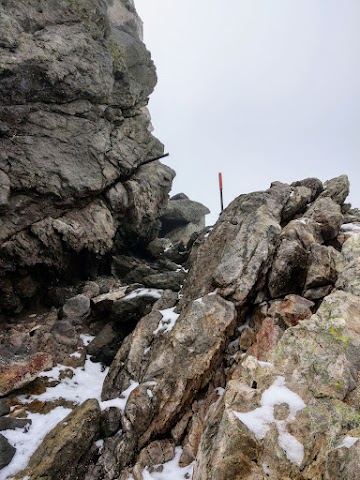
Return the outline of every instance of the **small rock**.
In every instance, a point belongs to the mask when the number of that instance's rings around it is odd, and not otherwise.
[[[26,431],[31,424],[33,422],[29,419],[21,419],[9,417],[1,417],[0,420],[0,431],[11,429],[12,430],[19,428],[25,428]]]
[[[92,281],[88,281],[81,287],[80,292],[80,294],[84,295],[90,299],[99,295],[100,293],[100,288],[98,284],[96,282]]]
[[[115,434],[121,427],[121,412],[118,408],[114,407],[109,407],[104,411],[102,415],[101,426],[101,431],[104,437],[109,437]]]
[[[61,310],[62,316],[66,318],[77,319],[82,319],[86,317],[89,313],[90,309],[90,300],[86,295],[80,294],[73,297],[66,301]]]
[[[16,452],[16,450],[7,440],[4,436],[0,434],[0,470],[9,464],[14,456]]]
[[[39,373],[52,367],[53,363],[52,356],[46,353],[37,353],[30,356],[10,355],[6,358],[0,356],[0,396],[3,396],[29,383],[35,379]]]

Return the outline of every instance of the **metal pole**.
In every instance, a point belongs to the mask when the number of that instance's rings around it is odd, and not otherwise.
[[[220,171],[218,175],[219,177],[219,183],[220,197],[221,207],[221,211],[222,213],[224,209],[223,204],[223,187],[222,174]]]

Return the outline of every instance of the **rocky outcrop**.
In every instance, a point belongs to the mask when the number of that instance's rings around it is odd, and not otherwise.
[[[160,218],[161,222],[161,235],[169,239],[174,244],[180,242],[185,245],[188,243],[194,234],[199,233],[205,228],[205,215],[210,213],[209,209],[200,203],[190,200],[185,194],[181,193],[172,197]]]
[[[0,307],[4,310],[19,311],[27,298],[19,284],[19,276],[30,273],[26,281],[32,288],[31,297],[39,290],[44,279],[53,277],[55,270],[58,277],[67,272],[79,277],[97,273],[97,267],[113,249],[143,248],[156,236],[160,226],[158,219],[166,203],[174,172],[154,159],[163,155],[163,146],[151,133],[151,126],[146,104],[156,82],[155,67],[141,39],[143,27],[131,1],[111,0],[67,0],[63,2],[50,1],[41,6],[37,0],[32,0],[25,5],[11,0],[1,4],[0,73],[0,182],[1,186],[0,213],[2,226],[0,235],[1,293],[5,299]]]

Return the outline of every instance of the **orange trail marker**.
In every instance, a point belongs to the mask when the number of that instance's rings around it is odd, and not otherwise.
[[[221,211],[222,213],[224,209],[223,206],[223,187],[222,174],[220,171],[218,175],[219,177],[219,181],[220,197],[221,207]]]

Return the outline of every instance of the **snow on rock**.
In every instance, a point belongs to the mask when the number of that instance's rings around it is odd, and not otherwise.
[[[234,411],[234,413],[239,420],[246,425],[248,429],[252,431],[257,439],[260,440],[264,438],[269,430],[269,426],[272,422],[276,425],[279,436],[279,445],[284,450],[289,461],[297,465],[301,464],[304,454],[304,447],[297,439],[287,432],[286,427],[289,422],[295,419],[297,412],[306,406],[301,397],[286,387],[284,377],[278,376],[271,386],[263,392],[261,399],[261,407],[249,412],[243,413]],[[277,420],[274,416],[274,406],[278,404],[287,404],[289,407],[289,414],[286,420]]]
[[[133,291],[124,297],[123,297],[122,301],[126,301],[130,300],[134,298],[146,296],[148,297],[152,297],[158,299],[160,299],[163,292],[163,291],[159,289],[149,288],[140,288]]]
[[[349,448],[353,446],[359,439],[360,438],[350,436],[346,436],[341,443],[336,447],[337,449],[344,448]]]
[[[37,413],[28,413],[27,418],[32,421],[28,431],[24,431],[24,429],[6,430],[1,432],[16,449],[15,455],[9,465],[0,470],[0,480],[6,480],[11,478],[15,474],[26,467],[31,456],[42,442],[45,436],[61,421],[71,412],[71,409],[62,407],[57,407],[45,415]]]
[[[166,309],[160,311],[162,318],[159,323],[158,327],[153,332],[154,335],[156,335],[160,332],[167,333],[171,331],[175,325],[177,320],[179,316],[179,314],[175,313],[175,307],[174,307]]]
[[[183,451],[181,447],[175,447],[175,457],[170,461],[158,466],[155,466],[154,469],[160,466],[159,471],[150,472],[145,468],[142,473],[143,480],[187,480],[192,478],[193,468],[193,463],[183,468],[179,466],[179,461]],[[134,477],[131,475],[127,480],[134,480]]]

